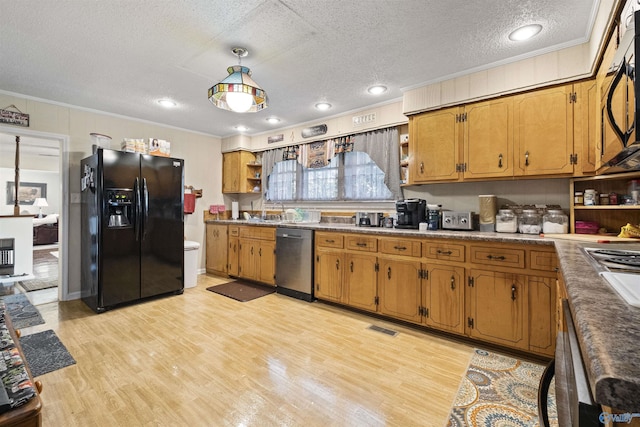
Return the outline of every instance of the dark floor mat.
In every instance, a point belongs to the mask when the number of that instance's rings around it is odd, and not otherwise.
[[[77,363],[60,340],[53,330],[48,330],[30,335],[20,337],[20,343],[33,376],[37,377],[44,374]]]
[[[207,290],[239,301],[244,302],[252,300],[275,292],[275,287],[266,286],[262,285],[239,281],[234,281],[225,284],[208,287]]]

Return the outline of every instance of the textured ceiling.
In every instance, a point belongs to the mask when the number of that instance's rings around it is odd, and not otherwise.
[[[0,90],[156,122],[223,137],[236,134],[235,125],[246,125],[250,135],[312,120],[402,97],[403,90],[485,68],[525,56],[587,42],[599,0],[260,0],[56,0],[0,0]],[[207,89],[227,75],[226,68],[238,62],[229,49],[235,46],[247,47],[249,55],[241,62],[252,70],[254,79],[267,91],[270,107],[258,113],[237,114],[216,109],[207,99]],[[525,43],[511,43],[506,36],[514,29],[530,22],[544,25],[541,35]],[[379,83],[390,87],[385,95],[374,97],[365,92],[368,86]],[[170,98],[179,105],[170,111],[156,104],[159,98]],[[313,109],[317,101],[329,101],[334,108],[322,113]],[[271,125],[264,120],[272,115],[282,119],[278,125]]]

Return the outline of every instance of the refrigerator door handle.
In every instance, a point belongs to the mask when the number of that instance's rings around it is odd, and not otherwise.
[[[142,238],[143,240],[146,234],[146,227],[148,219],[149,203],[149,197],[146,178],[142,178],[143,186],[143,190],[144,204],[143,208],[144,212],[144,220],[142,228]]]
[[[134,232],[136,241],[140,240],[141,203],[140,190],[139,180],[136,176],[134,183],[134,203],[135,207],[134,218]]]

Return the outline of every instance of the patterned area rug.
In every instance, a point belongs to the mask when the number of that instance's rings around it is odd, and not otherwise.
[[[540,379],[544,370],[544,366],[481,350],[476,349],[464,379],[461,384],[453,406],[447,426],[518,427],[530,427],[539,426],[538,417],[537,393]],[[557,426],[557,415],[555,401],[554,386],[552,382],[549,399],[549,419],[552,426]]]
[[[53,330],[46,330],[46,331],[24,336],[20,338],[20,343],[33,376],[36,377],[76,363],[64,345],[59,339]]]
[[[31,304],[26,295],[22,294],[16,294],[2,297],[2,298],[5,303],[8,314],[15,329],[20,329],[45,323],[45,322],[36,307]]]

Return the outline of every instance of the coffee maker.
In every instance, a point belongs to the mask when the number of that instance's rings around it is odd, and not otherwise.
[[[397,221],[396,228],[413,229],[419,229],[419,222],[426,222],[425,214],[426,210],[426,201],[422,199],[408,199],[396,202]]]

